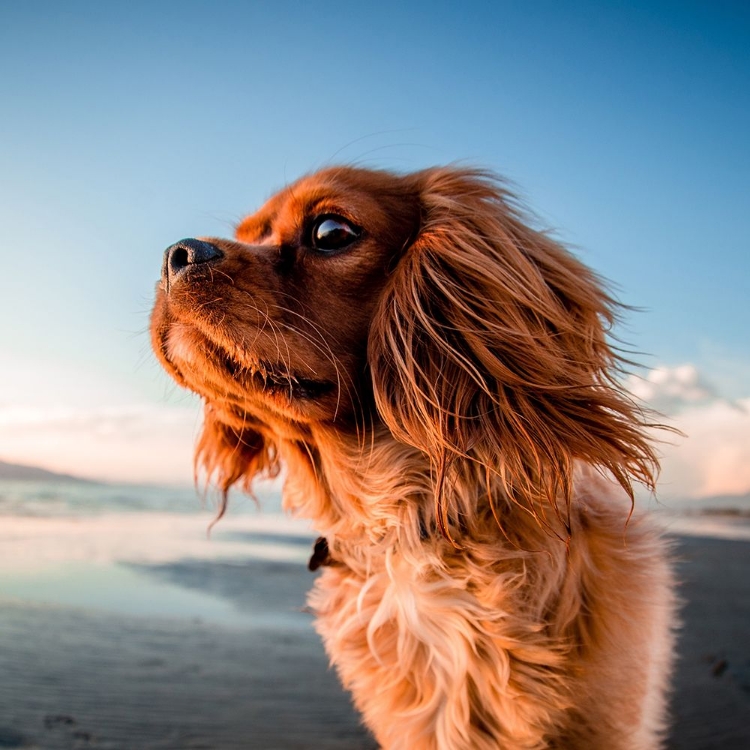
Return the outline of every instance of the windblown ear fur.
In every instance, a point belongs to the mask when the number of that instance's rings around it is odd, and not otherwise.
[[[220,412],[207,402],[204,408],[204,421],[201,435],[197,444],[194,461],[196,482],[200,469],[204,469],[207,482],[213,480],[222,493],[222,501],[218,515],[222,516],[226,508],[227,495],[230,488],[238,482],[243,490],[252,494],[252,484],[255,478],[261,476],[271,478],[277,476],[280,470],[280,465],[274,444],[265,437],[257,426],[249,423],[247,419]]]
[[[479,466],[507,498],[543,515],[545,504],[570,503],[574,462],[582,461],[611,473],[632,497],[633,479],[653,487],[658,461],[644,434],[644,415],[618,384],[619,359],[605,339],[618,307],[595,274],[544,233],[528,228],[509,193],[488,173],[443,167],[418,174],[423,214],[421,232],[396,266],[371,327],[369,353],[377,409],[395,437],[429,454],[434,469],[438,523],[448,536],[449,509],[442,505],[445,486],[470,462]]]

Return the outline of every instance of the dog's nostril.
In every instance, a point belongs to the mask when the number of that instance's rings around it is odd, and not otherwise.
[[[173,269],[178,270],[188,265],[189,263],[187,250],[181,247],[177,247],[170,257],[170,267]]]
[[[212,243],[190,238],[179,241],[165,250],[162,268],[162,279],[169,284],[184,270],[190,266],[208,262],[223,257],[222,251]]]

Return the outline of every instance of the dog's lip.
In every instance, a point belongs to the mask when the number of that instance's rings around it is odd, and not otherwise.
[[[264,362],[259,362],[254,365],[245,365],[237,362],[229,357],[225,356],[222,361],[223,368],[230,373],[234,379],[244,383],[249,380],[257,389],[271,395],[287,395],[292,398],[299,399],[310,399],[322,396],[334,389],[334,384],[329,381],[312,379],[293,372],[288,372],[281,368]]]
[[[207,365],[222,372],[238,386],[249,393],[261,393],[267,396],[279,396],[291,399],[308,400],[318,398],[328,394],[338,386],[335,382],[295,371],[282,362],[272,362],[243,349],[227,346],[227,341],[218,341],[205,330],[180,320],[172,320],[170,324],[160,326],[158,349],[163,359],[181,382],[189,372],[198,373]],[[187,349],[175,348],[174,343],[170,344],[170,333],[174,325],[187,327],[202,340],[202,344],[190,337]]]
[[[219,347],[215,347],[210,357],[211,361],[231,377],[234,382],[250,390],[272,396],[278,395],[294,399],[310,400],[325,395],[335,388],[335,384],[329,381],[310,378],[294,372],[280,364],[275,364],[261,360],[249,360],[245,358],[241,361]]]

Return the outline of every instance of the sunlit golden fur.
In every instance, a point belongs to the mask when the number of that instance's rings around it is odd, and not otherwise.
[[[664,544],[645,518],[631,514],[632,481],[653,485],[656,463],[642,414],[618,385],[618,359],[606,338],[617,307],[596,276],[549,236],[532,228],[500,181],[481,171],[441,167],[407,175],[336,167],[299,180],[238,225],[235,240],[207,239],[222,256],[165,275],[151,319],[154,347],[170,375],[205,399],[205,420],[196,459],[225,492],[236,484],[250,491],[255,477],[285,470],[284,503],[288,512],[308,518],[327,539],[332,560],[317,579],[309,599],[328,653],[368,726],[383,748],[460,750],[558,748],[644,749],[660,747],[665,729],[665,697],[671,662],[673,608],[672,581]],[[359,233],[355,242],[333,253],[312,247],[311,227],[326,214],[348,222]]]

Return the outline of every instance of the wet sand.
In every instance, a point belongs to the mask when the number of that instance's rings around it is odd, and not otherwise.
[[[130,566],[161,582],[222,597],[249,615],[262,608],[270,619],[248,617],[246,625],[197,619],[135,616],[94,611],[89,609],[6,600],[0,607],[0,748],[144,750],[222,750],[230,748],[324,750],[375,748],[339,686],[302,604],[312,578],[300,563],[254,560],[240,565],[229,561],[193,561]],[[685,602],[673,707],[675,721],[669,747],[682,750],[750,748],[750,542],[679,537],[681,593]]]
[[[669,748],[684,750],[748,750],[750,746],[750,542],[703,538],[680,537],[677,552],[681,559],[678,569],[683,606],[674,695],[672,702],[673,726]]]
[[[299,611],[312,576],[298,565],[254,561],[244,565],[198,562],[155,566],[153,574],[192,587],[214,586],[223,580],[222,593],[236,598],[239,607],[258,606],[259,596],[265,599],[264,607],[278,611],[277,627],[234,627],[209,621],[132,617],[71,608],[21,603],[3,603],[0,615],[0,748],[42,748],[46,750],[81,750],[85,748],[171,750],[254,748],[261,750],[292,750],[374,748],[327,663],[309,615]]]

